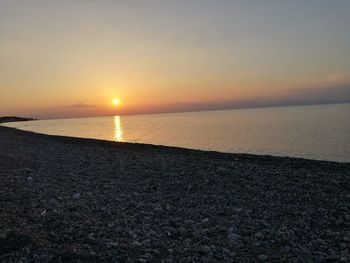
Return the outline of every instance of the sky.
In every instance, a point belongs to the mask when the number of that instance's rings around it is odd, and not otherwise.
[[[151,113],[156,112],[181,111],[278,105],[291,105],[340,102],[350,102],[350,0],[264,0],[150,0],[146,1],[90,0],[0,0],[0,115],[16,115],[49,118]],[[113,98],[119,98],[122,103],[118,106],[112,105]]]

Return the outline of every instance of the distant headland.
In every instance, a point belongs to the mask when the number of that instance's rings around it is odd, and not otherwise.
[[[32,118],[19,117],[13,116],[2,116],[4,117],[0,117],[0,123],[12,122],[27,121],[31,121],[36,120],[38,119]]]

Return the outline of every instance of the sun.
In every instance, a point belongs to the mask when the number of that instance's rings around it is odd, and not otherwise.
[[[114,98],[112,101],[113,105],[117,106],[120,105],[120,99],[118,98]]]

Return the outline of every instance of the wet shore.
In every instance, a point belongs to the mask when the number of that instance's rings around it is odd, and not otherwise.
[[[350,193],[350,164],[289,158],[208,152],[169,147],[113,142],[36,134],[0,126],[0,262],[292,262],[337,262],[350,260]]]

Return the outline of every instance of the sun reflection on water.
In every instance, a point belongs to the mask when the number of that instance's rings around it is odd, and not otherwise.
[[[121,125],[120,116],[114,116],[114,140],[119,142],[123,141],[123,135]]]

